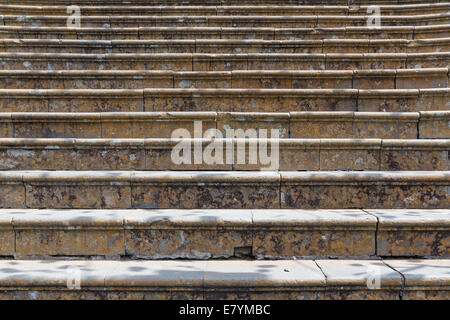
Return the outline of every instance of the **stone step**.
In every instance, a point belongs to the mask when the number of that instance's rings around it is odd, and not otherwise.
[[[231,27],[148,27],[108,28],[104,27],[88,28],[44,27],[0,26],[0,39],[9,39],[13,38],[24,39],[61,39],[98,40],[120,40],[127,39],[131,40],[174,39],[253,39],[280,40],[311,40],[334,39],[411,39],[447,38],[450,31],[450,24],[445,25],[415,26],[383,26],[379,28],[355,27],[348,26],[339,28],[278,28],[268,27],[264,28],[242,27],[235,28]]]
[[[362,5],[393,5],[418,4],[441,3],[447,3],[447,0],[331,0],[258,0],[184,0],[182,5],[215,6],[224,6],[247,5],[251,6],[264,4],[265,5],[342,5],[354,7]],[[79,0],[76,4],[83,5],[98,5],[120,5],[125,6],[148,5],[148,0],[133,0],[124,2],[123,0],[97,0],[93,1],[89,0]],[[73,0],[0,0],[0,4],[8,4],[59,5],[73,5]],[[153,0],[151,5],[166,6],[179,6],[180,0]]]
[[[16,259],[49,259],[57,257],[99,257],[137,259],[206,259],[250,257],[259,259],[302,258],[331,258],[408,257],[449,257],[450,210],[394,210],[390,209],[380,210],[234,210],[230,209],[204,210],[154,210],[146,209],[124,210],[58,210],[52,209],[32,210],[0,209],[0,236],[3,244],[0,250],[0,256],[12,256]]]
[[[224,71],[185,71],[151,70],[147,71],[131,70],[60,70],[56,71],[48,70],[0,70],[0,87],[6,89],[132,89],[155,88],[217,88],[288,89],[406,89],[449,88],[449,68],[422,68],[418,69],[343,70],[294,70],[286,71],[282,70]]]
[[[187,300],[210,299],[242,299],[263,300],[284,299],[288,300],[347,299],[436,299],[449,300],[450,279],[448,273],[450,266],[450,259],[430,260],[382,260],[301,260],[255,261],[238,260],[215,261],[88,261],[6,260],[0,260],[0,286],[2,290],[0,299],[103,299],[108,300],[125,299],[183,299]]]
[[[370,171],[366,172],[312,171],[305,172],[273,171],[131,171],[2,171],[0,175],[0,208],[106,209],[157,208],[180,209],[275,209],[279,208],[292,209],[343,209],[362,208],[385,209],[391,208],[406,209],[446,209],[450,207],[450,199],[448,192],[450,185],[450,171]]]
[[[205,129],[216,128],[220,130],[257,128],[264,129],[278,129],[281,138],[346,138],[417,139],[450,138],[448,123],[450,116],[450,111],[431,112],[381,113],[337,111],[331,112],[294,112],[278,113],[270,112],[266,113],[250,112],[246,113],[238,112],[135,112],[91,113],[54,113],[50,112],[34,113],[0,113],[0,138],[7,138],[166,138],[170,138],[174,129],[185,128],[193,138],[195,121],[201,121],[201,126]]]
[[[366,15],[370,6],[366,5],[353,6],[341,5],[337,6],[333,5],[277,5],[260,5],[248,6],[243,5],[233,6],[162,6],[136,5],[128,6],[121,3],[120,5],[108,6],[79,5],[81,16],[116,15],[123,16],[127,15],[134,16],[150,15],[155,16],[187,15],[199,16],[203,15],[208,16],[228,16],[241,15],[258,16],[265,15],[269,16],[274,15],[284,16],[301,15],[341,15],[345,16]],[[379,5],[380,9],[383,16],[402,15],[416,15],[446,13],[450,8],[450,2],[443,2],[441,3],[407,4],[393,5]],[[2,4],[0,7],[0,12],[5,15],[48,15],[67,16],[67,6],[61,5],[42,6],[28,5],[8,5]]]
[[[310,54],[304,53],[260,53],[226,54],[185,53],[111,54],[85,54],[63,53],[34,53],[0,52],[0,70],[136,70],[162,70],[185,71],[221,71],[244,70],[325,70],[388,69],[448,68],[450,64],[450,51],[448,52],[411,53],[357,53],[353,54],[343,53]]]
[[[448,96],[450,89],[446,88],[439,89],[377,90],[355,89],[172,89],[159,88],[155,89],[46,89],[39,90],[21,89],[0,89],[0,107],[3,112],[128,112],[149,111],[168,112],[191,111],[252,112],[330,111],[397,112],[431,111],[448,110],[449,102]]]
[[[225,139],[133,139],[13,139],[0,139],[0,170],[175,170],[262,170],[266,169],[286,171],[311,170],[327,171],[332,170],[351,170],[366,171],[370,170],[399,171],[426,171],[449,170],[450,139],[440,140],[430,140],[332,139],[256,139],[246,140],[243,131],[241,137]],[[193,162],[192,155],[194,148],[202,153],[203,159],[199,163]],[[267,148],[266,152],[269,162],[264,162],[258,155],[258,148]],[[176,149],[181,147],[190,150],[191,154],[181,162],[181,151]],[[209,146],[221,154],[206,153]],[[260,129],[253,129],[256,136]]]
[[[222,39],[174,40],[86,40],[32,39],[0,39],[0,52],[69,53],[85,54],[94,53],[98,54],[113,53],[243,53],[376,53],[410,53],[443,52],[450,51],[450,38],[412,40],[398,39],[383,40],[379,39],[336,39],[314,40],[244,40]]]
[[[367,26],[372,16],[368,15],[355,16],[327,15],[275,16],[277,15],[251,16],[206,16],[202,15],[196,16],[187,16],[183,15],[171,16],[146,15],[136,16],[108,16],[101,15],[97,16],[82,16],[80,22],[83,27],[110,27],[114,28],[123,27],[261,27],[292,28],[326,28],[356,26]],[[63,27],[68,27],[68,15],[57,16],[47,15],[38,16],[8,15],[3,14],[1,17],[3,26]],[[384,26],[415,26],[448,24],[450,21],[450,13],[440,13],[438,14],[399,16],[382,16],[381,21]]]

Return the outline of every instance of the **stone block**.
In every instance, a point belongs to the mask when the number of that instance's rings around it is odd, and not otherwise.
[[[13,220],[16,236],[16,243],[15,256],[21,258],[59,256],[100,256],[117,257],[124,254],[123,218],[119,211],[106,211],[98,210],[94,211],[82,210],[34,210],[25,214],[14,215]]]
[[[133,173],[132,178],[132,202],[134,208],[173,208],[192,209],[225,208],[279,208],[279,175],[274,172],[236,172],[232,173],[220,172],[197,173],[191,172],[146,172],[144,173]]]
[[[361,211],[356,210],[254,210],[253,225],[254,230],[253,253],[256,257],[262,258],[299,257],[368,256],[375,254],[375,239],[376,219]]]
[[[178,258],[199,259],[226,258],[236,256],[236,251],[240,248],[252,248],[252,235],[251,228],[252,218],[250,210],[160,210],[152,211],[150,215],[140,209],[125,216],[125,233],[127,254],[133,257],[159,259],[171,259]]]
[[[369,213],[377,217],[378,221],[377,242],[377,255],[387,257],[448,257],[450,254],[450,240],[448,224],[450,214],[449,210],[413,210],[415,209],[403,210],[399,209],[397,210],[368,210]]]

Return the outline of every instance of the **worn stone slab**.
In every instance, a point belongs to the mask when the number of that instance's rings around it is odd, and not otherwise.
[[[419,133],[419,137],[422,139],[432,138],[437,139],[446,139],[450,138],[450,111],[430,111],[426,112],[420,112]]]
[[[395,84],[396,74],[397,70],[381,69],[377,70],[355,70],[353,78],[353,88],[364,89],[390,89],[395,88]]]
[[[395,300],[399,300],[402,287],[402,279],[399,273],[394,270],[381,261],[373,260],[317,260],[316,262],[326,277],[327,292],[325,298],[328,299],[347,299],[354,299],[358,300],[363,299],[374,299],[378,300],[382,299]]]
[[[401,89],[430,88],[448,88],[448,68],[440,68],[434,69],[431,68],[423,70],[417,69],[396,70],[396,88]]]
[[[16,112],[11,114],[11,121],[14,128],[14,138],[27,138],[31,137],[40,138],[70,138],[74,137],[81,138],[94,138],[102,136],[101,115],[95,112],[79,113],[67,113],[37,112]]]
[[[186,71],[226,71],[237,70],[324,70],[385,69],[444,68],[448,68],[448,53],[442,52],[436,52],[415,54],[389,53],[366,53],[362,54],[334,53],[321,54],[315,53],[245,53],[237,54],[171,53],[95,54],[49,53],[34,53],[0,52],[0,57],[4,63],[0,65],[1,70],[13,70],[17,69],[36,70],[60,69],[65,70],[100,70],[104,69],[119,70],[163,70]],[[406,63],[407,58],[411,61]]]
[[[321,271],[313,261],[228,261],[224,262],[218,261],[206,261],[205,266],[204,285],[206,299],[319,299],[323,298],[325,286],[325,279]]]
[[[300,89],[248,89],[144,89],[145,109],[148,111],[211,111],[234,112],[286,112],[294,110],[303,111],[355,111],[358,91],[353,89],[338,89],[334,90],[328,89],[308,89],[304,90]]]
[[[155,172],[134,172],[131,177],[132,191],[132,207],[137,208],[181,208],[185,209],[230,208],[279,208],[279,174],[275,172],[210,172]]]
[[[430,299],[448,300],[450,295],[449,284],[450,286],[450,260],[446,259],[441,260],[386,260],[385,263],[402,274],[405,280],[405,285],[402,294],[402,298],[406,300]]]
[[[337,256],[341,257],[350,256],[372,256],[375,252],[375,241],[376,219],[360,210],[253,210],[253,226],[254,230],[253,253],[256,257],[267,259],[267,258],[294,257],[326,257]]]
[[[418,123],[420,116],[418,112],[354,112],[353,138],[371,138],[394,139],[416,139],[418,135]]]
[[[441,110],[444,111],[448,111],[449,106],[450,102],[449,96],[450,88],[430,88],[426,89],[420,89],[420,94],[417,103],[423,107],[419,111],[437,111]]]
[[[24,208],[26,204],[25,191],[22,178],[22,174],[19,172],[0,172],[0,208]]]
[[[73,139],[18,139],[13,138],[9,139],[0,139],[0,168],[4,170],[49,170],[58,168],[62,170],[72,170],[76,169],[77,156],[76,151],[75,144]]]
[[[420,99],[419,94],[419,90],[415,89],[403,90],[367,90],[359,90],[358,99],[358,111],[367,112],[411,112],[423,110],[423,106],[418,103]]]
[[[321,139],[320,146],[320,170],[378,170],[380,167],[380,153],[382,140],[378,139]]]
[[[121,262],[109,262],[110,271],[105,274],[105,290],[112,291],[111,295],[116,292],[121,293],[127,296],[130,291],[130,298],[163,299],[202,299],[205,268],[205,262],[199,261],[160,261],[156,262],[140,261],[125,261]]]
[[[367,26],[367,15],[358,16],[354,15],[345,16],[339,15],[287,15],[279,16],[274,14],[270,15],[248,15],[226,16],[222,15],[218,16],[212,15],[205,16],[200,13],[193,16],[187,15],[154,15],[145,11],[145,15],[133,15],[119,16],[115,15],[107,16],[103,15],[89,16],[84,17],[84,26],[91,27],[103,27],[107,26],[116,27],[141,27],[170,26],[205,27],[209,26],[222,27],[286,27],[297,28],[363,26]],[[5,14],[3,17],[4,25],[17,26],[23,26],[32,25],[36,26],[59,27],[66,25],[65,15],[56,16],[54,15],[11,15]],[[448,21],[448,16],[444,13],[439,14],[417,15],[384,16],[386,25],[399,26],[434,24],[442,24]]]
[[[143,90],[134,89],[126,90],[99,90],[67,89],[29,90],[10,90],[6,89],[0,91],[0,105],[5,111],[24,112],[78,112],[131,111],[143,111],[144,107],[142,98]]]
[[[46,139],[0,138],[0,169],[9,170],[175,170],[258,170],[270,168],[275,171],[322,170],[361,170],[410,171],[419,170],[423,171],[446,170],[449,165],[447,156],[450,145],[449,140],[439,139],[430,140],[424,139],[407,140],[373,139],[318,139],[274,138],[268,130],[268,140],[260,127],[251,132],[245,127],[240,133],[230,134],[230,138],[203,139],[181,138],[119,139]],[[189,146],[193,151],[195,146],[201,145],[204,156],[207,148],[218,147],[224,151],[213,159],[202,158],[202,162],[196,163],[191,153],[187,162],[178,163],[174,159],[174,150],[181,145]],[[263,148],[267,148],[268,162],[264,162],[259,153]],[[229,127],[225,124],[221,129],[225,137]],[[252,123],[251,118],[245,119],[247,127]],[[257,158],[250,150],[255,147]]]
[[[222,112],[217,112],[217,129],[223,133],[224,139],[226,136],[226,130],[231,129],[236,131],[240,129],[245,131],[249,129],[262,130],[267,130],[267,138],[270,138],[272,130],[278,130],[278,138],[285,138],[289,137],[289,122],[290,118],[289,113],[278,113],[270,112],[272,113],[240,112],[232,112],[228,113]]]
[[[379,171],[375,172],[335,172],[328,172],[311,171],[307,172],[281,172],[281,208],[288,208],[344,209],[361,208],[447,208],[449,204],[448,190],[449,178],[447,171],[421,172],[417,171],[413,172],[402,171],[390,172]]]
[[[349,138],[353,137],[353,123],[354,113],[351,111],[340,111],[338,112],[334,111],[332,112],[290,112],[290,137],[295,138]]]
[[[8,39],[14,38],[29,39],[96,39],[100,40],[125,39],[139,39],[191,39],[195,37],[199,39],[256,39],[279,40],[310,40],[333,39],[375,39],[412,39],[414,33],[415,39],[424,39],[443,38],[447,37],[449,30],[448,25],[433,25],[429,26],[404,27],[392,26],[383,26],[378,29],[364,27],[316,28],[248,28],[244,27],[232,28],[208,27],[156,27],[104,28],[100,27],[94,28],[84,27],[79,29],[63,27],[39,27],[1,26],[0,38]]]
[[[0,213],[0,240],[1,244],[0,251],[0,256],[13,256],[15,249],[15,238],[14,231],[12,223],[12,218],[10,214],[4,214]],[[24,210],[18,209],[9,209],[8,211],[11,213],[15,213],[20,214],[24,212]]]
[[[251,231],[252,215],[250,210],[220,210],[140,210],[129,212],[124,216],[126,247],[126,254],[133,257],[159,259],[187,258],[192,259],[226,258],[240,255],[242,253],[251,254],[252,240],[253,236]]]
[[[68,208],[131,208],[130,179],[130,173],[118,171],[106,172],[84,171],[86,172],[68,171],[32,171],[30,172],[24,172],[22,190],[25,186],[26,200],[26,206],[29,208],[53,208],[57,209]]]
[[[104,288],[105,283],[104,281],[105,267],[112,262],[100,261],[59,261],[37,260],[3,260],[0,264],[0,286],[4,290],[13,290],[19,288],[47,290],[51,291],[56,289],[68,290],[69,287],[79,284],[82,287],[97,287]],[[76,282],[74,277],[78,278]]]
[[[449,170],[449,165],[448,156],[450,148],[450,140],[439,139],[429,140],[419,140],[382,140],[382,146],[380,168],[382,170],[415,170],[419,171],[436,170]]]
[[[290,112],[290,136],[293,138],[357,138],[361,139],[368,138],[373,138],[394,139],[398,138],[413,139],[417,138],[417,124],[419,120],[419,113],[407,112],[396,113],[390,112],[358,112],[344,111],[322,112],[323,111],[305,112]]]
[[[110,257],[124,255],[123,217],[121,211],[87,210],[34,210],[21,214],[14,213],[12,222],[15,232],[15,256],[22,258],[49,256],[106,256]]]
[[[377,255],[386,257],[415,256],[449,257],[450,253],[450,236],[449,232],[450,214],[449,210],[444,209],[440,210],[414,210],[416,209],[400,210],[367,210],[367,212],[376,216],[378,220],[377,243]]]
[[[267,1],[261,2],[265,5],[256,5],[257,3],[251,2],[252,6],[247,3],[236,6],[222,5],[214,6],[213,4],[221,4],[216,1],[209,1],[200,6],[198,5],[194,6],[190,3],[182,6],[177,5],[171,6],[167,6],[167,1],[163,1],[164,6],[141,5],[141,2],[132,3],[128,5],[118,2],[118,5],[111,8],[107,6],[87,6],[91,3],[86,2],[82,2],[81,11],[87,15],[111,14],[122,15],[142,15],[143,13],[154,15],[216,15],[233,16],[246,15],[279,15],[283,16],[290,15],[358,15],[363,15],[367,14],[367,5],[349,6],[345,1],[330,5],[325,6],[315,5],[309,5],[297,6],[295,1],[276,2],[277,5],[266,5]],[[443,13],[447,11],[448,7],[447,3],[427,3],[417,4],[400,4],[395,6],[389,5],[380,5],[380,9],[387,15],[411,15],[439,13]],[[6,14],[20,14],[24,15],[29,14],[62,15],[66,14],[66,7],[61,5],[49,7],[45,6],[28,5],[1,5],[2,11]]]

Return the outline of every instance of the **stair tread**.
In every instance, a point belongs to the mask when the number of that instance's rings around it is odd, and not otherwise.
[[[434,288],[447,288],[450,284],[450,259],[436,260],[323,260],[249,261],[89,261],[12,261],[4,260],[0,261],[0,286],[4,288],[17,286],[38,288],[67,286],[68,269],[80,269],[82,287],[122,288],[133,287],[138,288],[167,287],[216,289],[229,287],[233,288],[286,288],[348,286],[365,286],[371,275],[368,269],[376,267],[379,272],[383,287],[392,287],[400,289],[404,277],[406,287],[413,285]]]
[[[302,228],[328,226],[352,228],[368,226],[374,227],[377,223],[379,229],[396,227],[435,228],[450,229],[450,209],[309,209],[183,209],[39,209],[0,209],[0,222],[2,228],[39,227],[61,227],[71,230],[74,226],[87,227],[143,228],[148,227],[155,229],[169,227],[180,228],[192,226],[200,226],[222,228],[249,227],[257,228],[284,227],[288,229],[293,227]]]

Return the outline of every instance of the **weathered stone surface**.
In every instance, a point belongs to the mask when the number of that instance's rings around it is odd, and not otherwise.
[[[100,140],[95,139],[93,144],[92,138],[84,140],[80,139],[75,139],[76,151],[76,158],[77,162],[76,166],[77,170],[144,170],[145,168],[146,153],[144,147],[144,139]]]
[[[367,210],[367,212],[376,216],[379,221],[377,235],[377,255],[386,257],[390,256],[394,257],[405,256],[419,256],[448,257],[450,254],[450,239],[449,228],[450,214],[449,210],[418,210],[410,209],[408,210]]]
[[[97,210],[95,211],[83,210],[76,211],[72,210],[35,210],[22,214],[14,214],[13,219],[13,223],[15,231],[15,257],[51,256],[87,256],[92,255],[115,256],[124,255],[123,217],[119,211],[107,211]]]
[[[312,170],[320,170],[320,139],[283,139],[279,141],[279,170],[285,171]]]
[[[385,262],[387,265],[401,273],[405,280],[405,285],[402,294],[402,298],[407,300],[430,299],[448,300],[449,298],[450,272],[450,260],[446,259],[441,260],[386,260]]]
[[[450,141],[446,140],[383,140],[382,144],[381,159],[381,170],[415,170],[419,171],[436,170],[448,170],[449,168],[448,154],[450,149]]]
[[[416,139],[418,134],[417,131],[417,124],[419,120],[419,113],[415,112],[355,112],[354,115],[353,138],[371,138],[394,139]]]
[[[158,259],[171,258],[179,258],[202,259],[239,256],[239,252],[234,252],[240,248],[247,248],[251,249],[253,236],[251,231],[252,217],[250,210],[155,210],[149,212],[138,210],[124,216],[125,228],[126,250],[127,255],[134,257]]]
[[[437,139],[450,139],[450,111],[429,111],[427,112],[420,112],[419,133],[419,137],[422,139],[432,138]]]
[[[253,226],[254,230],[253,253],[256,257],[263,258],[297,257],[362,256],[369,256],[375,254],[375,239],[376,219],[358,210],[253,210]]]
[[[355,70],[353,80],[353,88],[364,89],[391,89],[395,88],[395,84],[396,74],[397,70],[389,70],[381,69],[379,70]]]
[[[358,101],[359,111],[368,112],[411,112],[423,110],[423,106],[417,103],[419,96],[419,90],[415,89],[408,90],[359,90]]]
[[[30,208],[131,208],[130,181],[130,174],[122,172],[86,172],[86,173],[70,171],[66,172],[47,172],[46,171],[25,173],[23,176],[26,194],[26,206]]]
[[[217,115],[217,129],[223,133],[223,137],[226,138],[226,129],[240,130],[246,131],[249,129],[254,129],[260,134],[261,130],[267,130],[267,138],[272,137],[271,133],[273,129],[278,131],[278,137],[283,138],[289,137],[289,122],[290,118],[289,113],[265,113],[247,112],[249,113],[241,112],[233,112],[229,113],[219,112]]]
[[[0,214],[0,240],[1,244],[0,251],[0,256],[10,256],[14,254],[15,248],[15,236],[13,227],[12,223],[12,219],[11,215],[7,214]],[[10,212],[12,212],[20,214],[24,210],[18,210],[10,209]]]
[[[320,150],[320,170],[378,170],[380,166],[380,159],[381,139],[321,139]]]
[[[0,139],[0,168],[6,170],[159,170],[257,170],[266,169],[286,171],[311,170],[383,170],[388,171],[417,170],[428,171],[448,169],[447,153],[450,148],[448,140],[392,140],[370,139],[271,139],[265,139],[260,132],[260,138],[255,138],[251,135],[245,141],[244,137],[236,134],[236,138],[198,139],[69,139]],[[196,144],[201,144],[203,151],[214,146],[223,150],[218,159],[203,158],[201,162],[195,164],[195,157],[191,154],[186,162],[179,163],[174,159],[174,154],[178,155],[174,148],[182,143],[194,150]],[[256,156],[249,151],[255,146]],[[265,161],[260,152],[267,153]],[[225,132],[227,128],[225,124],[222,128]],[[258,136],[257,130],[254,135]]]
[[[450,101],[449,96],[450,88],[430,88],[426,89],[421,89],[419,97],[416,104],[421,106],[420,111],[437,111],[441,110],[447,112],[450,105]]]
[[[319,299],[323,298],[325,283],[325,279],[322,273],[315,263],[311,261],[238,261],[217,262],[208,261],[205,265],[204,285],[206,299],[287,299]]]
[[[363,207],[372,208],[447,208],[449,204],[448,193],[448,180],[447,171],[441,172],[319,172],[309,171],[311,172],[281,172],[281,208],[324,208],[329,209],[348,208],[359,208]]]
[[[196,173],[192,172],[146,172],[144,173],[134,173],[131,180],[132,188],[132,204],[134,208],[181,208],[185,209],[218,208],[279,208],[279,175],[274,172],[237,172],[233,173],[219,172]]]
[[[349,138],[353,137],[353,121],[354,113],[350,111],[345,112],[290,112],[290,134],[291,138]]]
[[[437,69],[418,69],[396,70],[396,88],[401,89],[431,88],[448,88],[448,68],[441,68]]]
[[[19,172],[0,172],[0,208],[25,208],[25,191],[24,186],[22,182],[22,174]]]
[[[359,300],[364,299],[380,299],[399,300],[402,287],[402,279],[400,275],[381,261],[335,260],[336,261],[324,260],[315,261],[326,277],[327,289],[325,299],[355,299]]]
[[[31,137],[42,138],[70,138],[74,137],[81,138],[94,138],[102,136],[101,123],[101,117],[100,113],[64,113],[25,112],[21,113],[12,113],[11,117],[14,128],[14,138],[27,138]]]

